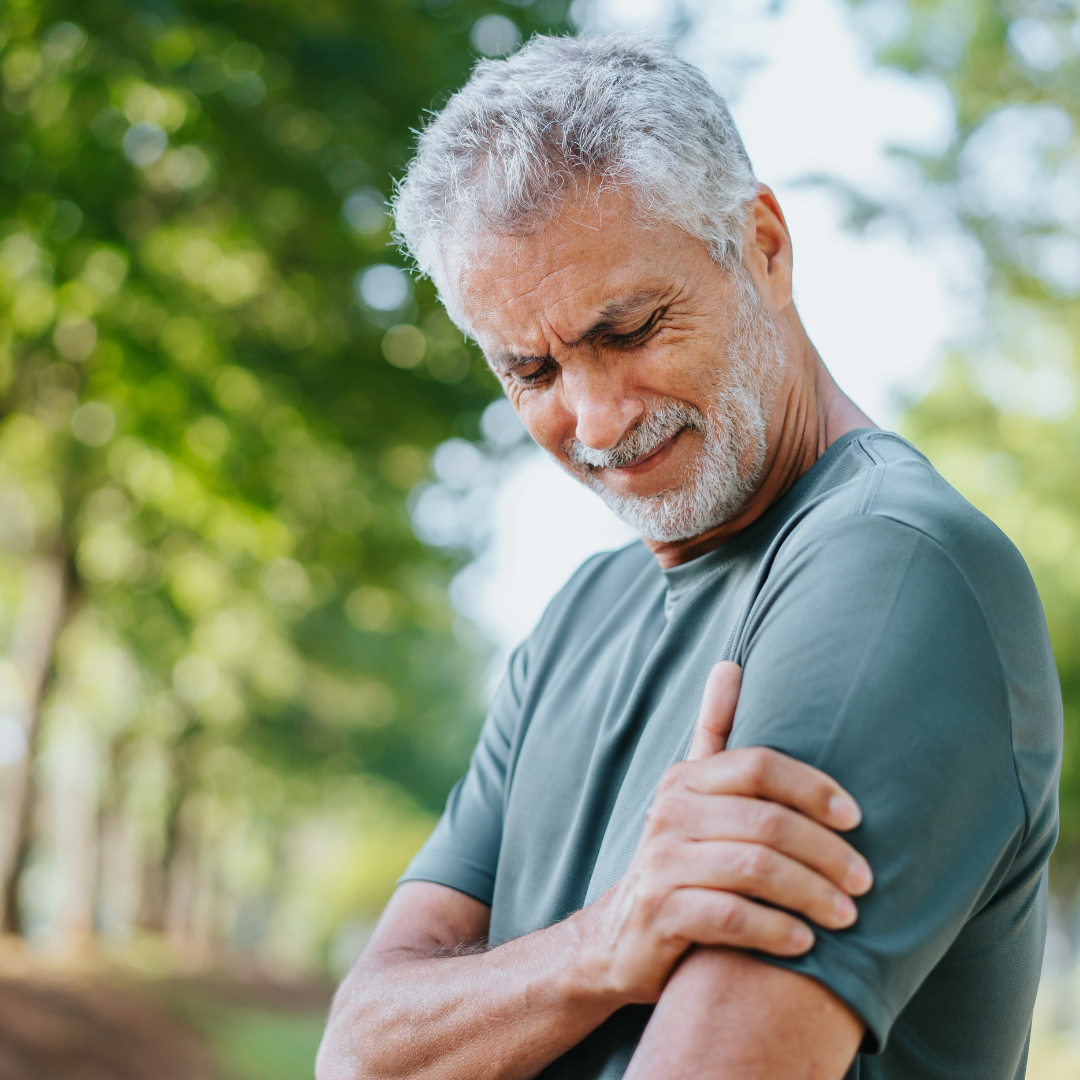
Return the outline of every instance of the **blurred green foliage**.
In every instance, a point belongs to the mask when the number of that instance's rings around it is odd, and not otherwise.
[[[15,869],[24,925],[39,933],[127,935],[165,929],[176,939],[262,948],[273,938],[296,963],[319,953],[345,917],[375,913],[465,762],[477,729],[476,657],[456,643],[446,592],[453,559],[420,545],[410,528],[406,495],[429,475],[429,452],[449,436],[477,439],[480,414],[498,388],[435,302],[430,286],[410,283],[390,242],[385,202],[422,115],[461,83],[475,57],[469,41],[564,26],[560,0],[502,12],[479,39],[474,26],[492,7],[467,0],[168,2],[11,0],[0,15],[0,123],[0,643],[17,653],[20,615],[35,606],[26,569],[44,558],[63,564],[66,590],[34,743],[33,797],[56,811],[7,822],[9,844],[25,849]],[[27,678],[9,666],[0,671],[0,705],[17,717]]]
[[[202,1040],[222,1080],[310,1080],[332,995],[332,984],[321,981],[301,981],[284,984],[267,983],[257,979],[227,978],[223,981],[198,977],[191,979],[172,978],[129,984],[128,989],[156,1004]]]
[[[954,139],[943,155],[918,161],[930,187],[923,192],[979,246],[986,283],[985,307],[977,334],[949,359],[935,388],[907,412],[903,430],[956,486],[998,523],[1018,545],[1030,565],[1046,609],[1065,701],[1065,755],[1061,787],[1063,831],[1055,859],[1056,887],[1072,893],[1080,880],[1080,415],[1076,409],[1080,338],[1080,148],[1075,127],[1080,116],[1080,27],[1074,6],[1039,0],[1004,3],[981,0],[921,0],[895,5],[867,0],[855,10],[881,41],[880,59],[910,72],[942,80],[954,97],[958,122]]]
[[[326,1022],[325,1010],[313,1011],[305,1015],[290,1011],[272,1011],[264,1008],[224,1009],[219,1008],[216,1019],[205,1026],[216,1057],[228,1080],[306,1080],[313,1075],[315,1058]]]

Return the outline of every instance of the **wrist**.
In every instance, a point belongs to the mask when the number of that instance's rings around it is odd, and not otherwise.
[[[616,936],[611,933],[611,914],[609,910],[615,899],[612,889],[589,906],[575,913],[559,925],[565,932],[565,962],[562,968],[567,995],[581,1002],[588,1001],[611,1012],[638,999],[621,983]]]

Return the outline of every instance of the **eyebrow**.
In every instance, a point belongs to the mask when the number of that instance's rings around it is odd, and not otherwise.
[[[648,307],[652,313],[661,298],[661,292],[649,290],[635,293],[611,301],[600,310],[598,319],[594,322],[574,341],[567,343],[568,348],[590,341],[622,324],[637,312],[642,312]],[[491,367],[498,373],[509,374],[521,368],[551,359],[550,355],[540,356],[500,352],[490,358]]]

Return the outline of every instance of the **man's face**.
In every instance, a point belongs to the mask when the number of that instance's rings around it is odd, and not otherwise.
[[[760,474],[765,457],[765,434],[772,393],[784,361],[779,334],[746,274],[722,274],[704,244],[674,226],[641,227],[623,203],[611,198],[598,207],[563,214],[557,222],[526,238],[493,238],[481,248],[452,253],[448,264],[462,313],[534,440],[574,475],[593,488],[624,518],[651,540],[677,540],[700,534],[736,514]]]

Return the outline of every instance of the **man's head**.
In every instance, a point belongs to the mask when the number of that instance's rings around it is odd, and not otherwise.
[[[432,276],[453,319],[477,339],[534,439],[651,540],[673,542],[698,535],[737,515],[760,476],[766,459],[771,412],[782,387],[789,319],[776,317],[790,305],[790,249],[782,216],[768,192],[759,187],[727,109],[699,72],[663,48],[623,36],[596,39],[536,38],[508,61],[481,61],[469,82],[428,125],[395,203],[399,235],[424,272]]]

